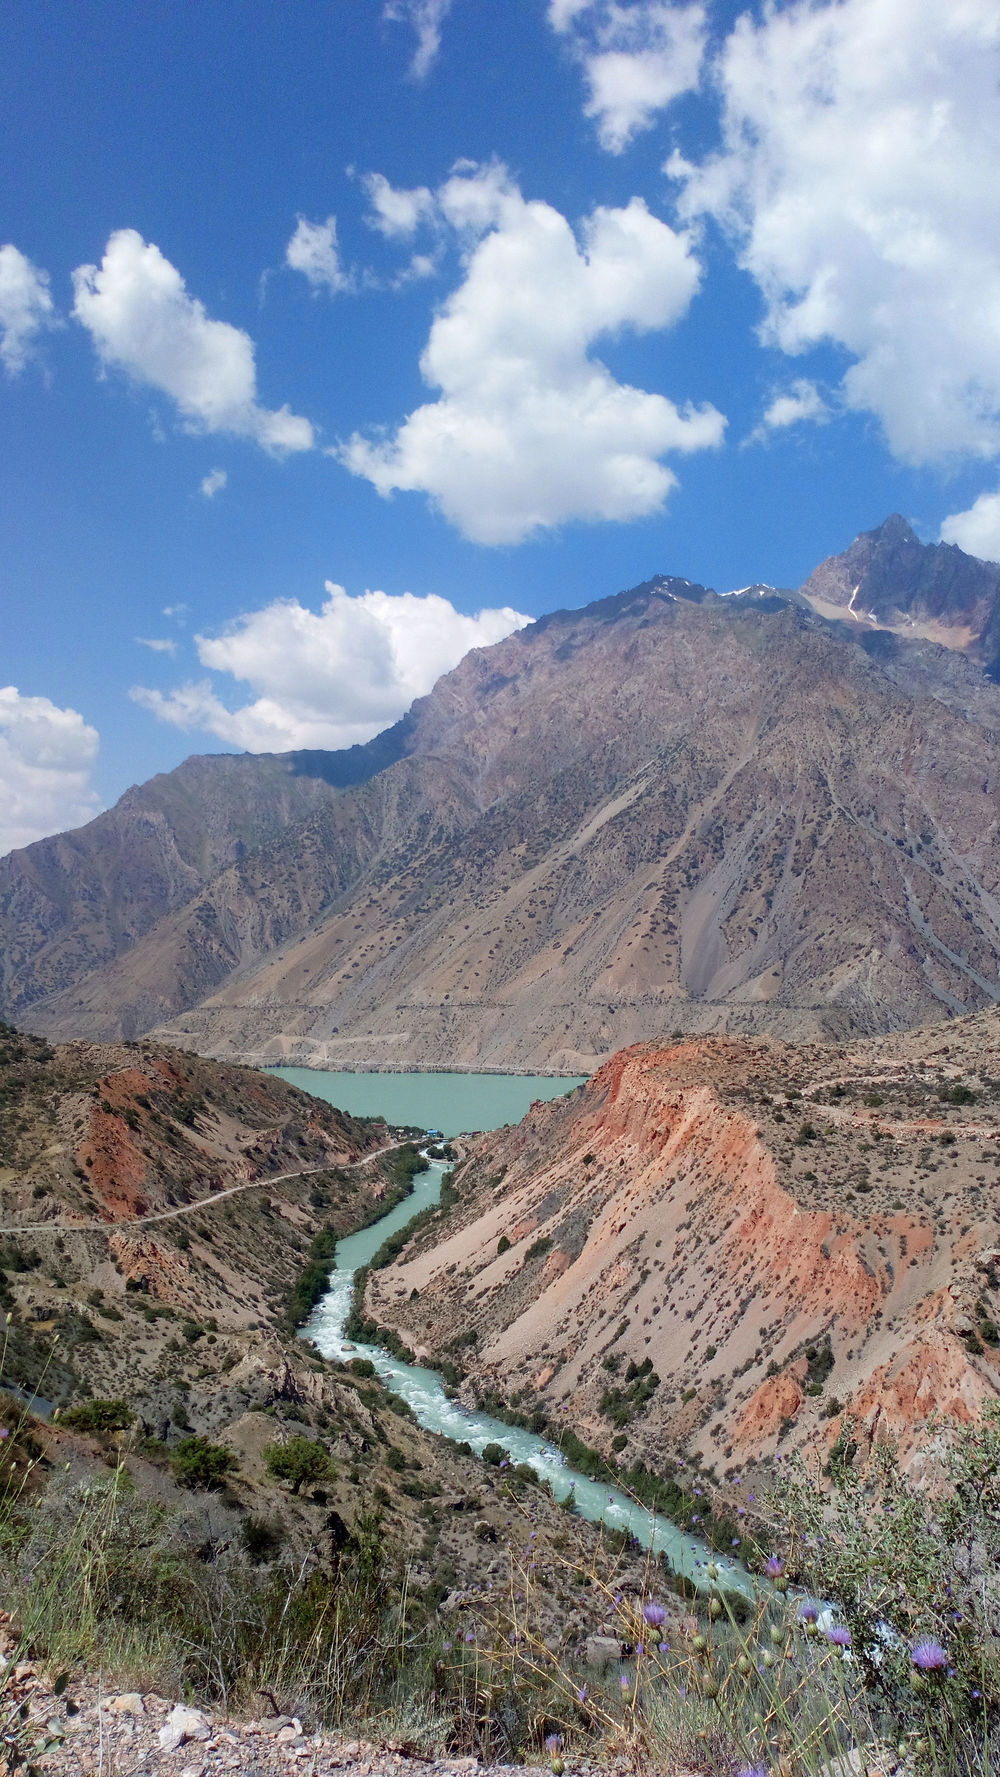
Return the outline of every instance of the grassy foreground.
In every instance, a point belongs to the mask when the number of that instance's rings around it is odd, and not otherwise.
[[[267,1525],[248,1519],[237,1539],[212,1543],[212,1501],[226,1474],[192,1466],[189,1512],[137,1496],[121,1455],[89,1485],[43,1470],[30,1418],[8,1398],[0,1411],[0,1577],[5,1598],[20,1600],[16,1626],[22,1649],[57,1673],[102,1668],[106,1684],[153,1689],[238,1715],[288,1711],[318,1724],[407,1736],[421,1745],[497,1758],[539,1757],[558,1771],[584,1756],[625,1755],[639,1767],[761,1777],[897,1769],[943,1777],[986,1777],[1000,1770],[1000,1410],[945,1444],[931,1427],[920,1488],[901,1474],[887,1446],[859,1473],[845,1444],[824,1492],[804,1469],[792,1470],[757,1508],[772,1547],[753,1608],[724,1591],[710,1562],[700,1600],[680,1602],[656,1562],[623,1592],[612,1539],[597,1544],[589,1569],[560,1574],[536,1556],[530,1492],[511,1490],[514,1541],[490,1603],[461,1604],[444,1618],[410,1597],[406,1555],[387,1546],[378,1509],[358,1517],[324,1565],[297,1565],[269,1545]],[[574,1589],[591,1617],[598,1598],[608,1634],[603,1642],[543,1631],[540,1604],[557,1587]],[[0,1679],[0,1729],[10,1769],[39,1755],[38,1732],[4,1706],[5,1676]]]

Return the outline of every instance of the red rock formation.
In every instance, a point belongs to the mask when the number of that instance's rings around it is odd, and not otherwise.
[[[569,1099],[533,1107],[519,1127],[482,1140],[459,1178],[459,1203],[435,1237],[371,1280],[373,1312],[433,1352],[470,1327],[479,1337],[469,1366],[473,1380],[510,1398],[523,1388],[603,1449],[624,1424],[629,1454],[655,1462],[679,1448],[720,1466],[772,1455],[778,1447],[827,1447],[849,1409],[861,1436],[892,1432],[908,1449],[932,1410],[966,1420],[1000,1387],[1000,1371],[989,1350],[959,1334],[993,1322],[991,1286],[983,1273],[1000,1231],[980,1170],[986,1164],[983,1113],[941,1111],[936,1071],[901,1065],[875,1095],[882,1110],[850,1116],[843,1106],[862,1102],[879,1067],[878,1045],[853,1053],[853,1100],[834,1082],[846,1072],[843,1052],[718,1039],[666,1048],[646,1045],[618,1053]],[[987,1014],[965,1027],[987,1081],[997,1047],[998,1019]],[[647,1403],[629,1404],[629,1371],[649,1359],[659,1381]],[[923,1104],[933,1093],[936,1119],[953,1145],[929,1148]],[[541,1235],[551,1243],[544,1260],[527,1256]]]

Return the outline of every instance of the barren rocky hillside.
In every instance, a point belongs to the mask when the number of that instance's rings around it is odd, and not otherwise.
[[[956,550],[928,550],[894,519],[818,570],[798,596],[754,588],[730,598],[666,577],[577,611],[557,612],[487,651],[474,651],[393,731],[353,753],[196,762],[136,793],[88,829],[15,855],[2,866],[7,1005],[40,1032],[106,1039],[156,1029],[170,1041],[224,1058],[358,1067],[467,1066],[583,1073],[623,1045],[672,1031],[772,1032],[798,1041],[899,1028],[988,1006],[1000,999],[1000,692],[977,662],[995,601],[991,572]],[[876,603],[862,613],[844,589],[857,573]],[[943,647],[923,620],[931,607],[946,616]],[[202,835],[196,805],[202,794],[212,815]]]
[[[627,1049],[564,1100],[537,1105],[518,1127],[482,1137],[457,1177],[458,1197],[448,1228],[417,1239],[391,1268],[371,1274],[368,1309],[421,1355],[448,1356],[466,1372],[465,1388],[568,1423],[603,1454],[660,1468],[682,1453],[720,1477],[792,1449],[829,1450],[889,1432],[908,1450],[932,1412],[968,1424],[1000,1389],[1000,1215],[1000,1016],[992,1014],[879,1041],[794,1049],[775,1041],[716,1039]]]

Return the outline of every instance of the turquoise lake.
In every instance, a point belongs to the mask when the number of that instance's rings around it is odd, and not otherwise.
[[[360,1073],[291,1067],[266,1070],[353,1115],[384,1116],[390,1123],[439,1130],[447,1137],[475,1130],[487,1131],[520,1121],[535,1100],[551,1100],[573,1090],[584,1078],[446,1072]]]

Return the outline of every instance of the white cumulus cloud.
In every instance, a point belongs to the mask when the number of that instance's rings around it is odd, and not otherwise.
[[[774,432],[802,422],[824,423],[830,416],[830,410],[815,383],[807,379],[801,378],[794,380],[789,388],[774,397],[766,408],[758,425],[749,436],[747,443],[762,440]]]
[[[16,375],[26,366],[36,349],[39,333],[57,323],[47,273],[35,265],[12,243],[0,245],[0,361],[9,374]]]
[[[652,126],[660,113],[679,96],[698,87],[707,43],[706,8],[700,3],[676,4],[671,0],[550,0],[549,21],[555,30],[568,38],[574,53],[582,65],[587,86],[585,114],[595,120],[602,147],[619,154],[636,135]]]
[[[388,0],[382,15],[388,20],[407,24],[416,32],[417,43],[410,69],[413,78],[419,80],[425,77],[436,59],[440,49],[442,24],[452,6],[452,0]]]
[[[296,229],[286,248],[286,265],[304,275],[315,292],[324,290],[332,294],[344,292],[353,288],[353,279],[341,264],[337,239],[336,218],[331,214],[324,223],[314,223],[303,217],[298,216]]]
[[[435,318],[420,365],[425,380],[441,396],[412,412],[393,435],[370,440],[356,433],[336,454],[355,473],[369,478],[380,493],[421,489],[468,538],[486,544],[518,543],[539,529],[572,520],[631,520],[658,511],[677,479],[660,459],[669,452],[700,450],[721,443],[726,420],[712,406],[678,408],[669,398],[619,383],[591,349],[601,337],[666,328],[684,315],[699,284],[700,270],[689,234],[673,231],[635,197],[625,208],[595,208],[576,235],[565,217],[545,202],[527,202],[501,166],[462,169],[437,193],[438,212],[465,246],[465,277]]]
[[[182,276],[153,243],[147,244],[136,230],[123,228],[110,236],[101,266],[81,266],[73,273],[76,298],[73,314],[88,329],[103,365],[122,370],[137,384],[158,389],[175,402],[188,428],[202,432],[223,432],[251,438],[272,453],[280,455],[313,448],[313,426],[286,406],[274,412],[258,404],[254,347],[249,335],[231,324],[211,319],[200,301],[188,294]]]
[[[941,525],[941,541],[958,545],[965,552],[990,561],[1000,562],[1000,492],[988,492],[979,496],[969,509],[947,516]]]
[[[363,176],[361,182],[371,206],[370,225],[388,239],[410,239],[420,224],[433,218],[437,212],[433,194],[427,187],[395,188],[383,174],[372,173]]]
[[[132,699],[179,728],[203,730],[251,751],[281,751],[299,748],[339,748],[367,740],[394,722],[471,648],[489,646],[531,621],[510,607],[463,615],[443,596],[391,595],[376,589],[351,597],[343,587],[327,581],[325,602],[317,613],[294,600],[279,600],[241,617],[217,637],[197,636],[196,645],[201,665],[250,687],[253,699],[231,710],[209,677],[166,693],[137,686]]]
[[[210,500],[227,487],[228,477],[226,470],[219,468],[214,468],[202,480],[200,484],[200,491],[205,498]]]
[[[674,154],[666,168],[679,182],[682,217],[716,216],[736,244],[740,261],[759,284],[765,303],[763,341],[793,355],[832,341],[853,358],[842,385],[847,407],[876,414],[898,459],[917,464],[957,454],[988,456],[1000,450],[1000,59],[1000,11],[992,0],[794,0],[739,19],[720,55],[715,72],[722,109],[723,147],[696,166]]]
[[[89,781],[99,747],[98,733],[74,709],[58,707],[46,697],[22,695],[16,687],[0,687],[0,854],[86,822],[99,812],[100,802]]]

